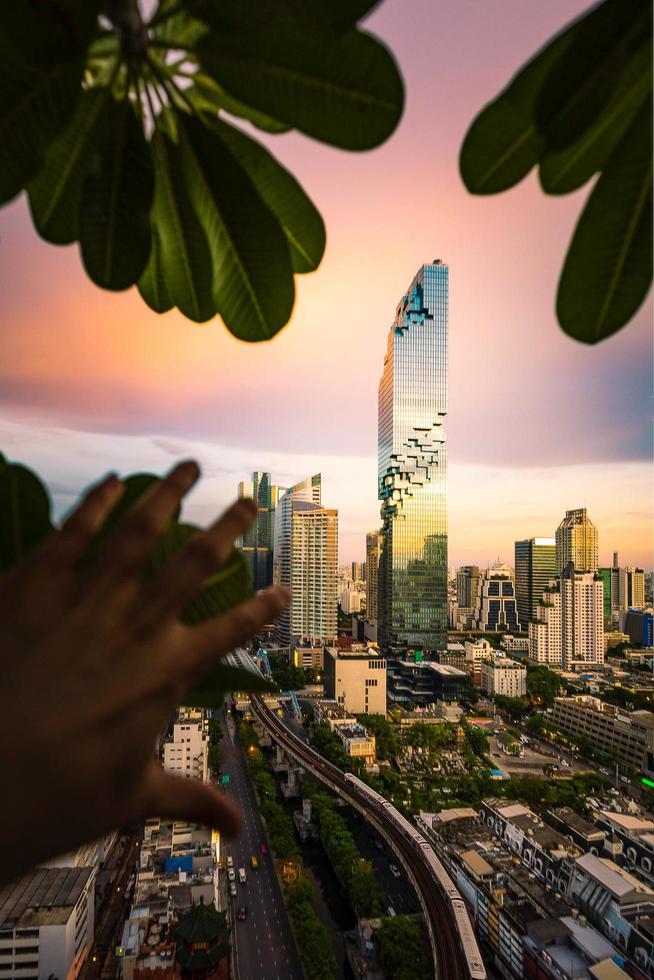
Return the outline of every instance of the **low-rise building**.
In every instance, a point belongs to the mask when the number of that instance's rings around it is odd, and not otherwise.
[[[596,747],[608,753],[613,752],[623,765],[631,769],[650,773],[654,772],[654,713],[647,711],[628,711],[589,695],[581,695],[573,697],[556,698],[552,711],[552,718],[556,725],[569,734],[588,738]]]
[[[468,699],[471,692],[470,679],[466,672],[451,666],[435,662],[415,659],[395,661],[389,664],[389,685],[388,696],[391,703],[400,705],[408,703],[421,706],[434,705],[438,702],[457,702]]]
[[[317,646],[306,643],[297,643],[291,645],[291,658],[293,666],[304,669],[310,669],[317,670],[322,672],[324,659],[324,647],[321,645]]]
[[[336,701],[318,700],[313,703],[314,720],[326,724],[336,733],[348,755],[362,760],[366,766],[373,766],[376,762],[376,738],[361,724],[340,705]]]
[[[507,654],[520,657],[527,654],[529,650],[529,640],[528,636],[518,636],[507,633],[502,636],[500,643],[501,647],[505,650]]]
[[[489,697],[504,696],[514,698],[526,696],[527,690],[526,678],[527,674],[526,668],[510,658],[502,657],[496,657],[491,660],[481,664],[480,672],[481,676],[481,688]]]
[[[340,648],[336,646],[325,646],[324,651],[324,687],[325,699],[332,700],[343,706],[345,710],[353,714],[369,713],[386,715],[387,677],[387,662],[377,646],[370,644],[353,643],[347,648]]]

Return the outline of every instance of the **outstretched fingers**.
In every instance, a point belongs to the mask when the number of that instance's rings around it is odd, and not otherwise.
[[[124,492],[124,485],[115,474],[111,473],[92,487],[85,495],[80,503],[63,522],[59,535],[51,541],[54,546],[70,560],[75,561],[80,558],[102,526],[106,518]]]

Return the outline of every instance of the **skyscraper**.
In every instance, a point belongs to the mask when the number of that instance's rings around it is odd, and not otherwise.
[[[257,516],[253,524],[237,543],[242,552],[249,567],[255,592],[272,584],[274,528],[275,511],[279,496],[284,490],[273,485],[269,473],[255,471],[250,481],[239,482],[238,498],[249,497],[256,502],[258,509]]]
[[[366,533],[366,620],[375,627],[378,623],[378,580],[381,543],[381,531],[373,531]]]
[[[516,600],[519,620],[523,629],[526,630],[530,620],[536,618],[537,607],[542,597],[543,590],[551,580],[559,574],[556,558],[556,546],[554,538],[532,538],[515,542],[515,574]]]
[[[514,570],[505,565],[497,564],[482,573],[478,582],[478,589],[472,618],[476,629],[484,631],[518,631],[521,625],[517,614],[516,603]]]
[[[281,645],[287,645],[293,640],[307,641],[313,644],[334,643],[337,634],[338,576],[338,512],[321,506],[321,478],[319,474],[297,484],[282,495],[278,504],[275,519],[273,578],[276,584],[283,584],[291,588],[291,605],[278,618],[275,629],[275,639]]]
[[[598,531],[588,517],[586,508],[567,511],[556,532],[556,545],[557,573],[561,574],[570,562],[574,563],[575,570],[579,572],[596,572],[598,568]]]
[[[599,664],[604,662],[603,593],[603,583],[601,578],[593,573],[577,571],[571,561],[562,572],[561,584],[562,664],[564,671],[589,664]]]
[[[456,570],[456,594],[457,606],[460,608],[470,609],[474,608],[477,596],[480,573],[479,566],[462,566]]]
[[[631,567],[619,568],[618,575],[618,612],[623,612],[631,609],[642,610],[645,606],[645,574],[643,569]]]
[[[413,646],[428,655],[447,649],[447,561],[446,454],[443,424],[447,411],[448,266],[437,260],[430,264],[421,266],[398,306],[390,329],[378,400],[378,495],[381,502],[382,540],[379,581],[379,639],[384,654],[400,653]]]

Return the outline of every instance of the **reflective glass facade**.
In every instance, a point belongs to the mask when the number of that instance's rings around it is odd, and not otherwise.
[[[542,593],[551,580],[560,576],[557,564],[555,538],[532,538],[515,542],[515,578],[518,618],[523,630],[527,630],[529,621],[537,619],[537,606],[542,600]]]
[[[447,648],[447,545],[445,420],[447,399],[448,267],[438,260],[420,268],[398,306],[389,334],[387,351],[379,387],[378,448],[378,490],[381,503],[382,539],[379,574],[379,640],[385,653],[400,653],[411,647],[431,654]]]
[[[239,498],[250,497],[257,503],[258,509],[257,516],[253,524],[237,542],[237,546],[241,549],[250,570],[254,590],[258,591],[272,584],[273,572],[273,544],[275,511],[280,493],[285,492],[271,483],[270,473],[257,471],[252,474],[252,480],[239,483],[238,494]]]

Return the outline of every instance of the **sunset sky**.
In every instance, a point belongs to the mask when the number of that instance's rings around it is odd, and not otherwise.
[[[647,303],[626,330],[595,348],[579,345],[561,333],[554,316],[556,281],[586,190],[561,198],[544,197],[534,176],[503,195],[479,199],[466,194],[457,171],[458,150],[470,120],[541,43],[588,4],[569,0],[386,0],[367,23],[394,50],[407,84],[407,111],[389,143],[370,154],[346,154],[293,134],[266,141],[299,178],[325,217],[329,237],[325,259],[316,274],[297,278],[297,303],[291,323],[271,342],[253,347],[234,340],[219,320],[197,326],[173,311],[161,318],[145,307],[134,289],[120,295],[100,291],[86,280],[75,247],[57,248],[38,240],[22,197],[0,212],[0,452],[34,467],[50,482],[58,514],[70,506],[84,486],[106,469],[164,471],[177,457],[193,455],[202,463],[206,477],[190,499],[187,516],[204,524],[234,496],[238,482],[254,469],[270,470],[281,485],[321,470],[324,503],[339,508],[342,562],[364,557],[365,532],[379,525],[376,492],[377,386],[394,309],[420,263],[440,257],[450,265],[449,480],[450,565],[512,558],[515,538],[552,534],[566,508],[586,506],[599,531],[601,562],[618,549],[622,562],[651,568],[651,302]]]

